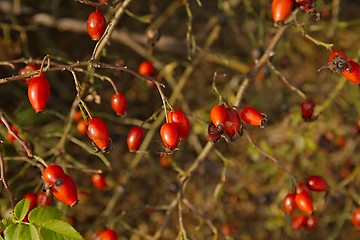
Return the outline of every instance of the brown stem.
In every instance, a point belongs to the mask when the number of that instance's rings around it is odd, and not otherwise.
[[[8,193],[11,205],[11,208],[14,209],[14,199],[12,194],[7,183],[5,176],[5,167],[4,160],[2,152],[2,146],[0,146],[0,177],[7,192]],[[1,142],[0,142],[1,145],[3,143]]]

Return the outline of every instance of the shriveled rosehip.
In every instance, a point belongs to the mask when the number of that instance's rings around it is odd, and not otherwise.
[[[114,93],[111,99],[111,106],[114,111],[117,115],[123,115],[125,113],[127,106],[127,101],[124,95],[120,93]]]
[[[295,229],[299,229],[306,226],[308,218],[307,216],[303,215],[299,215],[301,214],[294,216],[292,219],[292,227]]]
[[[218,128],[211,122],[208,126],[208,140],[214,143],[215,142],[219,140],[222,134],[222,132],[218,130]]]
[[[27,64],[23,69],[22,67],[19,71],[19,75],[22,75],[34,72],[39,69],[39,66],[35,64],[31,63],[29,64]],[[32,78],[33,77],[26,77],[28,78],[23,78],[22,81],[27,84],[29,83]]]
[[[71,207],[75,206],[77,204],[78,200],[78,194],[76,185],[74,181],[69,175],[65,174],[64,173],[63,179],[63,183],[59,186],[50,188],[51,193],[60,201]]]
[[[313,116],[315,106],[315,102],[311,99],[305,99],[301,104],[301,112],[302,116],[305,121],[311,121]]]
[[[92,40],[97,41],[101,38],[104,33],[106,29],[106,20],[102,13],[95,11],[90,14],[87,21],[87,29],[88,33]]]
[[[360,207],[357,208],[352,211],[351,217],[351,221],[353,225],[357,228],[360,228]]]
[[[296,207],[295,198],[295,194],[291,193],[290,193],[286,195],[283,200],[282,205],[283,210],[285,213],[286,214],[290,215],[295,211]]]
[[[10,143],[11,143],[15,141],[15,137],[9,132],[8,131],[7,138]],[[20,133],[19,132],[17,128],[13,125],[10,125],[11,130],[16,134]]]
[[[81,135],[86,135],[87,133],[87,128],[88,126],[85,120],[81,119],[77,124],[76,126],[77,132]]]
[[[91,175],[91,179],[93,186],[95,186],[97,188],[102,190],[107,188],[107,183],[105,178],[104,175],[100,174],[96,174],[98,173]]]
[[[147,76],[151,76],[152,75],[154,71],[154,67],[152,63],[149,61],[145,61],[141,62],[138,68],[138,71],[139,73]]]
[[[36,198],[37,200],[36,194],[32,192],[29,192],[25,194],[22,199],[28,199],[30,203],[28,211],[31,211],[36,205]]]
[[[164,123],[161,128],[160,131],[160,135],[165,147],[171,150],[175,149],[177,147],[179,140],[179,130],[176,123]]]
[[[44,192],[39,192],[37,196],[37,201],[36,199],[37,205],[38,206],[49,206],[52,202],[52,201],[49,195]]]
[[[267,118],[265,114],[261,113],[252,107],[249,106],[245,106],[241,111],[240,116],[243,121],[248,124],[254,126],[259,126],[260,128],[264,128],[267,122]]]
[[[184,112],[180,110],[173,110],[168,112],[168,119],[169,123],[177,123],[179,131],[179,136],[180,140],[186,139],[188,136],[190,129],[190,123],[188,118]]]
[[[313,176],[308,177],[307,182],[308,187],[313,191],[324,191],[326,192],[330,190],[330,186],[327,183],[325,179],[320,176],[313,175]]]
[[[303,11],[307,13],[311,13],[315,12],[315,0],[295,0],[296,7],[300,8]]]
[[[275,24],[276,25],[280,24],[279,23],[279,22],[283,22],[290,14],[293,8],[294,4],[294,0],[273,0],[272,3],[272,17]]]
[[[144,132],[142,128],[137,126],[133,126],[135,127],[131,128],[127,136],[127,145],[130,152],[137,151],[142,141],[144,134]]]
[[[220,131],[222,131],[226,120],[227,118],[227,110],[225,106],[221,105],[217,105],[212,108],[210,112],[210,118],[212,122],[219,130]]]
[[[56,164],[52,164],[47,167],[44,170],[42,174],[43,180],[48,184],[52,186],[60,186],[63,182],[63,178],[65,174],[62,167]]]
[[[235,136],[242,128],[242,125],[239,114],[238,113],[235,109],[231,108],[226,108],[226,114],[227,114],[223,129],[227,134],[231,137]]]
[[[295,200],[296,204],[300,210],[308,214],[313,214],[314,210],[313,204],[312,200],[311,195],[310,195],[305,191],[299,191],[301,192],[297,192],[295,196]]]
[[[88,120],[87,134],[88,136],[92,141],[100,150],[104,152],[108,152],[110,151],[110,147],[109,132],[107,126],[104,121],[99,118],[92,118]]]
[[[28,85],[28,96],[30,103],[32,107],[36,113],[43,111],[46,107],[48,101],[50,97],[50,86],[48,81],[44,75],[40,76],[36,76],[32,78]]]

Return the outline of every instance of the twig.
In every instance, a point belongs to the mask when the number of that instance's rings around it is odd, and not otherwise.
[[[0,177],[7,192],[8,193],[11,205],[11,208],[14,209],[14,199],[12,194],[7,183],[5,176],[5,167],[4,160],[2,152],[2,142],[1,140],[0,145]]]

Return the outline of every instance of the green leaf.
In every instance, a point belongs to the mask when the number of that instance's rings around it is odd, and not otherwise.
[[[30,205],[30,201],[28,199],[24,199],[20,201],[19,201],[16,205],[14,209],[14,214],[17,219],[21,221],[23,220],[27,213]]]
[[[65,222],[60,220],[52,220],[45,223],[40,230],[41,235],[43,239],[60,240],[83,240],[83,238],[72,226]]]
[[[30,225],[18,223],[16,223],[6,228],[4,232],[5,236],[5,240],[40,240],[39,234],[38,234],[37,230],[34,225],[30,224]]]
[[[62,217],[63,213],[57,208],[46,206],[41,206],[33,209],[29,214],[29,222],[34,224],[42,226],[42,225],[51,220],[58,219],[59,219]]]

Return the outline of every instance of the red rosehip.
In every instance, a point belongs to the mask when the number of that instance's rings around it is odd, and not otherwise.
[[[305,191],[299,191],[301,192],[297,192],[295,196],[295,200],[296,204],[300,210],[308,214],[313,214],[314,210],[313,204],[312,200],[311,195],[310,195]]]
[[[325,179],[320,176],[309,176],[307,180],[307,184],[310,189],[310,190],[315,191],[324,191],[326,192],[330,190],[330,187],[325,180]]]
[[[104,176],[104,175],[96,173],[91,176],[91,180],[94,187],[95,186],[97,188],[102,190],[107,188],[107,184],[106,179]]]
[[[15,141],[15,137],[9,132],[8,131],[7,138],[10,143],[11,143]],[[20,133],[19,132],[17,128],[13,125],[10,125],[11,130],[16,134]]]
[[[36,201],[38,206],[49,206],[52,202],[52,201],[49,195],[44,192],[39,192],[37,196],[37,200]]]
[[[290,14],[293,8],[294,4],[294,0],[273,0],[272,3],[272,17],[275,24],[276,25],[280,22],[284,21]]]
[[[25,194],[22,199],[28,199],[30,203],[29,207],[28,212],[32,210],[36,205],[36,200],[37,198],[35,193],[29,192]]]
[[[295,198],[295,194],[291,193],[290,193],[286,195],[283,200],[282,205],[283,210],[285,213],[286,214],[290,215],[295,211],[296,207]]]
[[[39,66],[35,64],[31,63],[29,64],[27,64],[23,69],[22,67],[19,71],[19,75],[27,74],[30,73],[34,72],[39,69]],[[31,81],[32,77],[26,77],[28,78],[23,78],[22,81],[27,84]]]
[[[87,29],[88,33],[92,40],[97,41],[101,38],[104,33],[106,29],[106,20],[102,13],[95,11],[90,14],[87,21]]]
[[[357,208],[352,211],[351,217],[351,221],[353,225],[357,228],[360,228],[360,207]]]
[[[247,106],[243,108],[240,114],[241,119],[246,123],[253,126],[259,126],[260,128],[264,128],[266,123],[267,123],[267,119],[266,115],[261,113],[252,107],[248,106]]]
[[[343,72],[342,70],[342,75],[349,81],[355,84],[359,85],[360,83],[360,66],[358,63],[351,59],[348,59],[347,64],[348,62],[348,68],[346,68]]]
[[[153,74],[154,68],[153,64],[151,62],[147,61],[142,61],[144,62],[141,62],[138,68],[138,72],[141,74],[148,76],[151,76]]]
[[[144,132],[142,128],[137,126],[133,127],[133,129],[132,127],[127,136],[127,143],[129,151],[132,152],[138,150],[139,147],[142,141],[144,134]]]
[[[51,193],[60,201],[71,207],[75,206],[77,204],[78,200],[78,194],[76,185],[74,181],[69,175],[65,174],[64,173],[63,179],[63,183],[59,186],[50,188]]]
[[[307,13],[311,13],[315,12],[315,0],[295,0],[296,7],[300,8],[303,11]]]
[[[104,152],[108,152],[110,151],[110,147],[109,132],[107,126],[104,121],[99,118],[92,118],[88,120],[87,134],[88,136],[92,141],[100,150]]]
[[[111,106],[114,111],[117,115],[123,115],[125,113],[127,106],[127,101],[124,95],[120,93],[114,93],[111,99]]]
[[[77,123],[76,127],[77,131],[80,135],[86,135],[87,133],[87,128],[88,126],[86,121],[82,119]]]
[[[212,108],[210,112],[210,118],[212,122],[219,130],[220,131],[222,131],[226,120],[227,118],[227,111],[225,106],[221,105],[217,105]]]
[[[36,113],[43,111],[45,109],[50,96],[50,86],[48,81],[45,77],[44,75],[40,76],[36,76],[32,78],[28,85],[28,97],[32,107]]]
[[[305,121],[311,121],[313,116],[315,106],[315,102],[311,99],[305,99],[301,104],[301,112],[302,116]]]
[[[160,131],[160,135],[165,147],[171,150],[175,149],[177,147],[179,140],[179,130],[176,123],[164,123],[161,128]]]
[[[47,167],[44,170],[42,174],[43,180],[47,183],[52,186],[60,186],[63,182],[63,178],[65,174],[62,167],[56,164],[52,164]]]
[[[307,219],[305,227],[308,231],[312,231],[313,230],[317,227],[319,220],[316,216],[308,216]]]
[[[234,137],[242,129],[242,125],[240,117],[238,113],[235,109],[231,108],[226,108],[226,118],[223,129],[230,137]]]
[[[159,161],[160,165],[164,168],[170,168],[172,165],[172,160],[173,162],[171,155],[166,154],[162,154],[159,159]]]
[[[299,215],[301,214],[294,216],[292,219],[292,227],[295,229],[299,229],[306,226],[308,218],[307,216],[303,215]]]
[[[186,139],[188,136],[190,129],[190,123],[188,118],[185,113],[180,110],[173,110],[169,112],[168,113],[168,119],[169,123],[177,123],[179,131],[179,136],[180,140]]]

